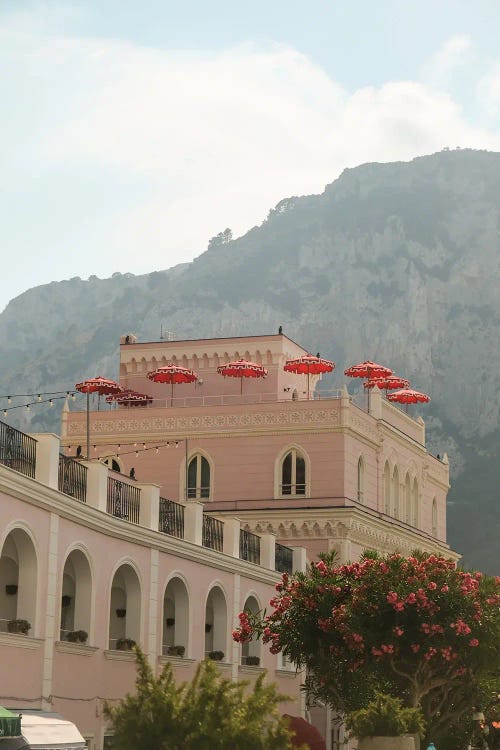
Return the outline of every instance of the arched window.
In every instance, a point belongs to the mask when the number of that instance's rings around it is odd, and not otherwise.
[[[123,564],[118,569],[113,577],[110,600],[109,649],[120,649],[124,639],[130,639],[138,643],[140,639],[141,597],[140,584],[137,574],[132,566],[128,564]]]
[[[72,640],[71,633],[77,631],[85,631],[89,636],[91,625],[92,581],[90,566],[87,558],[81,550],[73,550],[67,558],[64,566],[61,603],[60,640]]]
[[[432,535],[435,537],[439,536],[438,535],[438,523],[437,506],[437,502],[435,497],[433,498],[432,507]]]
[[[411,524],[412,520],[412,508],[411,487],[411,483],[409,474],[407,472],[405,482],[405,504],[406,508],[405,509],[406,513],[405,517],[406,523]]]
[[[19,620],[26,620],[30,624],[29,635],[35,635],[35,630],[37,579],[37,562],[35,548],[29,535],[23,529],[17,528],[9,533],[5,540],[0,557],[0,631],[19,632],[9,623]]]
[[[306,473],[305,460],[302,454],[296,449],[292,449],[284,456],[281,466],[281,483],[280,488],[282,496],[302,496],[306,494]]]
[[[418,525],[418,510],[419,510],[418,506],[419,496],[417,479],[415,478],[413,482],[412,493],[412,523],[416,528]]]
[[[187,657],[189,625],[189,601],[187,589],[183,581],[179,577],[174,577],[169,582],[165,591],[163,603],[163,627],[162,650],[163,655],[182,657]]]
[[[218,651],[223,653],[225,659],[227,650],[227,608],[225,596],[221,588],[215,585],[211,590],[207,599],[205,613],[205,655],[208,656],[211,652]]]
[[[261,643],[260,639],[243,643],[241,650],[241,664],[251,666],[260,666],[261,650]],[[254,596],[250,596],[245,600],[244,611],[254,614],[258,614],[260,607],[258,602]]]
[[[188,498],[195,499],[207,499],[210,497],[211,477],[210,466],[208,460],[200,454],[197,454],[189,460],[188,469]]]
[[[397,467],[394,467],[392,479],[392,494],[394,517],[396,518],[400,518],[400,509],[399,486],[399,473]]]
[[[118,459],[109,457],[108,458],[102,459],[102,463],[107,466],[113,471],[120,473],[122,473],[122,468]]]
[[[357,471],[357,498],[358,502],[363,503],[364,501],[364,464],[363,459],[360,455],[358,462]]]
[[[386,515],[391,515],[391,483],[390,470],[389,463],[386,461],[384,468],[384,510]]]

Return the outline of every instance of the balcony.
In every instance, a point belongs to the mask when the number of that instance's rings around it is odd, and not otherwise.
[[[275,549],[275,570],[281,573],[286,573],[291,575],[293,571],[293,550],[290,548],[276,542]]]
[[[87,481],[87,468],[80,462],[65,456],[61,454],[59,457],[58,486],[59,491],[76,499],[83,503],[86,503]]]
[[[183,539],[184,537],[184,506],[171,500],[161,497],[159,498],[159,523],[158,530],[163,533],[172,536]]]
[[[121,481],[112,477],[108,477],[107,492],[107,503],[106,507],[107,513],[115,517],[135,524],[139,524],[140,514],[140,489],[134,486]]]
[[[0,421],[0,463],[31,478],[35,478],[36,462],[36,440],[28,435]]]
[[[260,536],[241,528],[240,533],[239,553],[240,559],[257,564],[260,564]]]
[[[202,540],[202,546],[221,552],[223,551],[223,535],[224,531],[223,527],[224,525],[222,521],[207,515],[203,513]]]

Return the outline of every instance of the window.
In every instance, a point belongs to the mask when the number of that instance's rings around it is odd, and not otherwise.
[[[416,527],[418,526],[418,522],[419,510],[418,506],[419,504],[419,492],[418,485],[416,477],[413,482],[412,495],[412,524]]]
[[[188,467],[188,498],[195,499],[208,499],[210,496],[210,484],[211,480],[210,471],[210,466],[208,460],[203,456],[198,454],[190,459]]]
[[[120,464],[117,459],[111,458],[106,458],[102,460],[102,463],[109,467],[111,470],[122,474],[122,470]]]
[[[436,498],[433,499],[432,508],[432,535],[435,537],[439,536],[438,535],[438,528],[437,507],[437,503]]]
[[[390,469],[389,464],[390,463],[386,462],[384,468],[384,511],[386,515],[391,515],[391,488]]]
[[[358,502],[363,503],[364,501],[364,466],[362,457],[360,457],[358,461],[357,474],[357,498]]]
[[[394,515],[395,518],[400,518],[400,509],[399,486],[399,473],[397,467],[394,467],[393,475],[392,480],[392,503]]]
[[[283,458],[281,470],[281,495],[287,496],[297,496],[306,494],[306,477],[305,460],[301,453],[295,449],[291,449]]]

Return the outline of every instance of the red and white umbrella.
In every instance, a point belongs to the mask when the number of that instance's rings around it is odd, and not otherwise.
[[[76,390],[86,394],[87,420],[87,426],[86,433],[87,443],[86,458],[89,459],[90,455],[90,429],[89,406],[89,397],[91,393],[96,393],[100,396],[120,393],[124,390],[121,385],[114,381],[98,375],[96,378],[91,378],[75,385]]]
[[[391,376],[393,373],[391,369],[387,367],[368,360],[345,369],[344,374],[349,377],[359,377],[370,380]],[[368,412],[370,409],[370,389],[368,389]]]
[[[109,403],[115,402],[119,404],[125,404],[138,403],[142,404],[152,403],[153,399],[152,397],[129,389],[125,389],[120,393],[108,395],[105,400]]]
[[[198,380],[198,375],[193,370],[176,365],[171,363],[167,365],[159,367],[153,371],[147,373],[147,377],[153,382],[171,384],[171,404],[172,406],[174,391],[174,385],[181,383],[191,383]]]
[[[410,384],[410,381],[404,378],[395,375],[367,380],[364,384],[364,389],[372,389],[377,387],[386,391],[400,389],[408,388]]]
[[[410,389],[402,389],[392,393],[387,396],[388,400],[395,402],[406,404],[406,412],[407,410],[408,404],[419,403],[430,403],[430,397],[423,393]]]
[[[332,372],[335,367],[335,363],[317,356],[308,354],[296,359],[287,360],[283,368],[285,371],[297,374],[307,374],[308,378],[307,392],[309,400],[310,389],[309,384],[311,374],[315,375],[319,374],[323,374],[328,372]]]
[[[233,361],[217,367],[217,372],[224,377],[233,377],[240,378],[240,395],[242,394],[243,378],[265,378],[269,371],[261,365],[242,359],[239,360]]]

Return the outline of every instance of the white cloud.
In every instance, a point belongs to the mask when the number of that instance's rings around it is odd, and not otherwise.
[[[442,46],[428,62],[423,67],[421,72],[423,80],[430,85],[441,88],[446,88],[449,84],[454,74],[468,62],[472,48],[471,40],[469,36],[465,34],[457,34],[447,39]]]
[[[488,115],[492,117],[498,117],[500,114],[500,61],[492,64],[489,70],[480,80],[478,84],[478,98]]]
[[[62,170],[77,182],[84,171],[103,181],[110,196],[126,187],[134,193],[133,208],[118,208],[110,202],[105,225],[98,229],[87,209],[74,233],[85,246],[88,273],[106,274],[118,269],[139,272],[164,268],[197,255],[205,248],[209,237],[229,225],[237,235],[263,219],[270,207],[286,196],[320,191],[346,167],[364,162],[408,159],[452,145],[500,149],[500,134],[469,126],[451,97],[419,82],[405,81],[348,92],[305,56],[285,46],[256,47],[249,45],[211,54],[169,52],[112,40],[86,39],[25,33],[17,27],[4,32],[3,56],[16,61],[14,88],[27,83],[39,118],[31,123],[30,168],[47,176]],[[440,59],[441,70],[448,70],[468,48],[467,37],[454,37],[445,44]],[[10,125],[0,120],[0,141]]]

